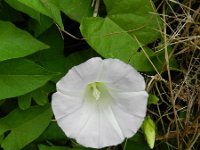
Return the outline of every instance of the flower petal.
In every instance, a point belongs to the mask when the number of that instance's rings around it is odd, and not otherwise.
[[[100,57],[97,57],[90,59],[87,61],[77,66],[76,66],[69,70],[69,72],[59,81],[58,82],[56,86],[57,86],[57,90],[67,94],[71,92],[77,92],[75,91],[82,92],[83,92],[86,85],[89,83],[95,82],[98,78],[98,75],[101,70],[101,67],[103,63],[103,61]]]
[[[84,104],[81,108],[74,112],[59,119],[57,119],[58,124],[63,130],[68,137],[74,138],[78,141],[77,142],[87,147],[98,148],[114,145],[121,143],[124,139],[123,133],[122,132],[111,109],[109,107],[105,109],[99,105],[94,106],[95,104],[92,107],[90,104],[84,103]]]
[[[116,118],[117,121],[123,132],[125,137],[129,137],[133,136],[133,134],[137,132],[137,131],[141,125],[146,114],[147,99],[148,95],[145,91],[141,91],[142,92],[119,93],[115,93],[117,94],[113,95],[114,99],[112,106],[113,113],[115,114]]]
[[[117,59],[105,59],[103,63],[103,67],[100,78],[100,81],[107,83],[107,86],[118,91],[127,91],[125,92],[132,91],[142,91],[145,89],[145,85],[144,78],[131,66]]]
[[[148,95],[146,91],[142,91],[138,92],[134,92],[120,93],[116,93],[113,95],[112,93],[112,96],[114,99],[115,106],[116,104],[119,108],[124,110],[124,111],[137,116],[144,117],[146,114],[147,105],[147,101]]]
[[[56,85],[57,89],[57,91],[61,92],[62,93],[68,95],[77,95],[77,94],[79,95],[84,94],[82,92],[87,84],[87,83],[84,82],[84,81],[79,74],[73,67],[72,69],[70,69],[68,73],[62,78],[58,81]]]
[[[87,105],[87,103],[83,103],[80,108],[73,112],[74,113],[68,113],[70,114],[66,115],[59,119],[56,119],[58,124],[62,129],[67,136],[76,139],[79,134],[80,133],[82,129],[94,113],[94,107],[90,106],[92,105]]]
[[[98,148],[100,148],[108,146],[116,145],[120,143],[124,140],[124,137],[122,132],[116,120],[110,107],[104,108],[100,105],[98,105],[95,110],[89,118],[87,122],[77,137],[77,142],[87,147]]]
[[[71,113],[80,108],[83,102],[82,98],[81,97],[77,97],[61,94],[63,93],[57,92],[52,95],[52,107],[54,114],[57,120],[58,119],[59,119]]]
[[[120,109],[116,106],[112,106],[113,113],[115,114],[116,118],[117,121],[125,137],[129,138],[130,137],[131,137],[137,132],[141,125],[144,119],[144,117],[140,117],[132,115]]]
[[[92,58],[87,61],[86,62],[74,67],[78,73],[79,73],[83,80],[84,80],[88,83],[96,82],[98,79],[99,75],[102,70],[103,60],[99,57],[96,57]]]

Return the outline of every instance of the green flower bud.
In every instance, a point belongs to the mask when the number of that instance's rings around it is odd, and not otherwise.
[[[144,121],[142,127],[143,132],[144,132],[147,142],[150,148],[153,149],[155,142],[155,133],[156,135],[155,131],[156,127],[154,121],[149,117],[151,116],[147,116]]]

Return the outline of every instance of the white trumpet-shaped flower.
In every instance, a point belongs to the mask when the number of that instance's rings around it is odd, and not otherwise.
[[[141,125],[146,114],[147,100],[148,95],[145,89],[145,83],[143,77],[133,68],[129,65],[117,59],[103,59],[96,57],[90,59],[86,62],[72,68],[57,84],[57,92],[52,95],[52,108],[58,124],[67,136],[76,139],[77,142],[86,147],[99,148],[120,144],[124,139],[132,136],[137,132]]]

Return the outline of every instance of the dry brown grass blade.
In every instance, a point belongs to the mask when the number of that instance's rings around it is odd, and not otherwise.
[[[166,60],[165,65],[166,72],[162,73],[160,79],[154,78],[148,81],[149,91],[159,97],[160,101],[157,107],[152,107],[149,111],[156,121],[158,129],[157,138],[156,137],[157,143],[155,149],[161,149],[158,147],[164,143],[170,149],[182,149],[193,150],[200,149],[200,2],[196,0],[163,0],[157,6],[157,10],[161,13],[160,15],[163,19],[164,25],[163,36],[164,40],[165,60]],[[176,57],[180,70],[178,71],[173,71],[170,67],[170,63],[169,61],[171,57]],[[172,51],[168,54],[168,47],[172,46]]]

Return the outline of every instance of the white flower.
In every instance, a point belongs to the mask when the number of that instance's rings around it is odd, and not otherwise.
[[[117,59],[102,59],[97,57],[90,59],[86,62],[72,68],[57,84],[57,92],[52,95],[52,108],[58,124],[67,136],[76,139],[77,142],[86,147],[99,148],[119,144],[126,138],[128,138],[134,135],[140,127],[146,114],[147,100],[148,95],[145,89],[145,83],[143,77],[134,69],[129,65]]]

